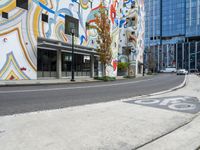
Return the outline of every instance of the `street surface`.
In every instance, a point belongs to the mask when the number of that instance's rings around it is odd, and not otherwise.
[[[79,150],[133,150],[137,149],[146,150],[194,150],[200,146],[200,118],[199,114],[200,86],[200,78],[194,75],[189,75],[186,86],[180,89],[166,93],[152,96],[134,97],[127,99],[112,101],[104,103],[100,103],[63,108],[63,109],[50,110],[12,115],[4,116],[0,116],[0,149],[5,150]],[[108,89],[107,84],[123,83],[123,89],[127,86],[134,87],[135,84],[154,81],[153,83],[157,81],[161,82],[161,78],[168,78],[167,81],[170,82],[177,76],[161,75],[146,81],[139,81],[135,83],[125,84],[126,81],[107,83],[97,83],[89,85],[92,86],[101,85]],[[32,94],[41,92],[33,91],[36,87],[24,89],[24,87],[20,87],[17,89],[13,88],[9,94],[16,94],[18,90],[26,90],[26,93]],[[73,85],[74,89],[80,90],[79,85]],[[84,84],[85,88],[83,91],[89,89],[88,84]],[[57,89],[59,93],[62,89]],[[180,75],[176,78],[182,78]],[[49,91],[53,93],[57,91]],[[153,84],[150,86],[153,88]],[[115,87],[114,85],[110,87]],[[98,89],[103,89],[102,87]],[[66,92],[67,90],[62,91]]]
[[[52,85],[30,86],[6,87],[0,87],[0,116],[7,115],[44,110],[63,108],[72,106],[76,106],[96,103],[105,102],[127,98],[137,96],[149,94],[169,89],[179,85],[183,82],[185,76],[178,76],[175,74],[160,74],[160,75],[148,77],[144,79],[133,79],[123,80],[112,82],[106,82],[84,83],[71,84],[57,85]]]

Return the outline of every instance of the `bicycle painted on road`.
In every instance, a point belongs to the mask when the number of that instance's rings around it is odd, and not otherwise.
[[[128,101],[128,103],[132,103],[141,105],[145,105],[153,107],[165,109],[178,111],[190,113],[196,113],[200,111],[200,104],[199,100],[195,97],[181,96],[178,96],[174,97],[166,97],[156,98],[144,99],[134,100]]]

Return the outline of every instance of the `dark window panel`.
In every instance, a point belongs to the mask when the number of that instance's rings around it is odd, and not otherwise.
[[[42,21],[49,23],[48,22],[48,15],[44,14],[42,14]]]
[[[8,19],[8,13],[4,12],[2,12],[2,18],[4,18]]]
[[[79,20],[70,16],[66,15],[65,18],[65,34],[69,34],[70,35],[72,31],[70,30],[75,29],[75,36],[78,37],[79,35]]]
[[[28,10],[28,0],[16,0],[16,6],[24,9]]]

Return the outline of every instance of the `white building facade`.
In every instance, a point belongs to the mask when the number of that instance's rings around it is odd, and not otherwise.
[[[139,1],[129,0],[130,1],[106,0],[36,0],[4,0],[0,2],[0,13],[1,11],[0,21],[0,80],[28,80],[46,77],[55,78],[71,77],[71,48],[72,44],[71,27],[75,30],[75,76],[89,76],[91,77],[99,75],[100,65],[97,52],[94,50],[97,46],[96,40],[97,36],[97,32],[94,30],[88,30],[86,26],[87,23],[95,23],[95,14],[98,14],[102,2],[107,9],[111,22],[112,48],[113,60],[106,71],[109,76],[117,76],[117,64],[121,49],[120,38],[120,34],[125,26],[126,21],[124,12],[129,11],[133,13],[137,16],[137,28],[133,31],[137,32],[136,40],[133,45],[136,50],[136,55],[134,56],[137,61],[136,62],[142,61],[143,45],[143,32],[139,32],[143,29],[143,0]],[[129,7],[124,8],[125,3],[129,5],[136,2],[137,10],[136,14],[134,10],[128,10]]]

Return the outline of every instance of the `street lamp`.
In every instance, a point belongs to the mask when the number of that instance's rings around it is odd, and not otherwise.
[[[143,53],[143,77],[145,75],[145,71],[147,64],[147,53],[148,53],[146,49],[145,49]]]
[[[74,68],[75,64],[74,57],[74,43],[75,29],[73,28],[71,29],[72,41],[72,57],[71,70],[71,81],[75,82],[73,81],[75,81],[74,76]]]

